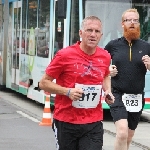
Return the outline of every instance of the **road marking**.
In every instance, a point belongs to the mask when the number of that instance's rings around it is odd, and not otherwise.
[[[21,111],[17,111],[18,114],[20,114],[25,117],[35,122],[39,123],[40,121],[26,114]]]

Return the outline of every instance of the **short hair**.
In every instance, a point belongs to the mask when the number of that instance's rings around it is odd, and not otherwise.
[[[100,19],[96,16],[87,16],[87,17],[83,19],[81,25],[81,29],[85,29],[84,28],[86,21],[91,20],[96,20],[100,22],[101,23],[102,23]]]
[[[129,9],[123,12],[122,17],[122,23],[124,21],[124,17],[127,12],[132,12],[137,13],[137,14],[139,18],[139,14],[137,10],[138,9],[132,8],[130,9]]]

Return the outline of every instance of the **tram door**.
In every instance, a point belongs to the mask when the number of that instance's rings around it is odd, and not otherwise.
[[[12,36],[12,45],[13,43],[12,50],[12,73],[11,84],[11,88],[16,89],[14,90],[18,90],[19,86],[19,59],[21,48],[21,28],[20,30],[21,26],[21,10],[22,2],[20,1],[16,1],[18,2],[13,2],[13,19]]]

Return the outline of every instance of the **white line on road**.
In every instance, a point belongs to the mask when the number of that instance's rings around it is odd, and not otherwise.
[[[39,123],[40,121],[26,114],[21,111],[17,111],[18,114],[20,114],[25,117],[35,122]]]

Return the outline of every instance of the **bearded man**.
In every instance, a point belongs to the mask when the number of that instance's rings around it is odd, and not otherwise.
[[[111,54],[112,64],[110,67],[111,82],[113,95],[115,98],[115,102],[110,106],[110,110],[116,129],[116,137],[114,150],[128,150],[138,124],[140,119],[145,102],[144,97],[145,77],[147,69],[150,70],[150,44],[140,39],[140,29],[139,14],[136,9],[127,9],[122,15],[122,19],[123,37],[110,41],[104,48]]]

